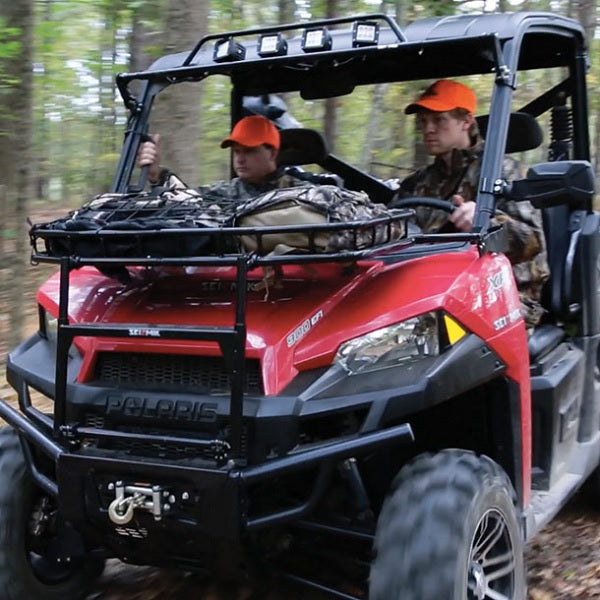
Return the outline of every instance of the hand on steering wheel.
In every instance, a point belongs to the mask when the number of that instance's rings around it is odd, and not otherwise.
[[[472,230],[475,211],[475,202],[471,201],[467,201],[460,195],[456,194],[451,197],[455,208],[450,215],[449,220],[455,227],[459,231],[467,232]]]
[[[410,208],[422,206],[445,211],[449,214],[449,220],[458,231],[471,231],[473,223],[475,208],[475,203],[472,201],[465,201],[462,196],[455,194],[451,200],[429,197],[410,197],[390,202],[390,208]]]

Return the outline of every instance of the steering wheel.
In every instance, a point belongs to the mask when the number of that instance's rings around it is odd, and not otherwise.
[[[450,201],[438,198],[423,196],[425,197],[414,197],[404,198],[390,203],[390,208],[410,208],[423,206],[442,210],[450,214],[454,211],[455,207]]]

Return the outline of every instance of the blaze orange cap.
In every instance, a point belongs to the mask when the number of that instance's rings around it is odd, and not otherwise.
[[[405,114],[411,114],[415,113],[422,108],[437,112],[443,112],[452,110],[458,108],[464,109],[471,113],[475,113],[477,102],[475,93],[471,88],[463,84],[450,80],[438,80],[426,89],[415,102],[408,105],[405,110]]]
[[[269,145],[277,149],[280,147],[280,135],[278,130],[272,122],[264,117],[255,115],[243,118],[236,123],[229,137],[225,139],[221,142],[221,147],[224,148],[230,146],[234,143],[249,147],[255,147],[264,144]]]

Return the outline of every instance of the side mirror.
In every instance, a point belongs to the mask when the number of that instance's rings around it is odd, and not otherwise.
[[[515,181],[507,185],[506,195],[509,199],[517,201],[530,201],[534,207],[539,208],[549,207],[566,204],[575,209],[587,209],[591,207],[595,189],[595,179],[591,164],[587,161],[573,160],[541,163],[532,166],[528,171],[525,179]]]

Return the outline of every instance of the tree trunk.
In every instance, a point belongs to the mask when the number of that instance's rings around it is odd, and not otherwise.
[[[295,7],[295,3],[291,0],[278,0],[278,24],[286,24],[291,23],[295,21],[294,16]]]
[[[161,133],[161,162],[176,172],[184,180],[191,184],[201,182],[199,151],[201,104],[202,99],[199,86],[183,84],[177,86],[158,96],[152,118],[153,132]],[[163,20],[164,26],[163,36],[165,53],[171,53],[191,50],[200,38],[206,34],[209,6],[208,0],[169,0]]]
[[[1,71],[7,77],[0,96],[0,150],[0,187],[5,190],[6,221],[2,223],[3,228],[10,230],[13,243],[9,245],[8,256],[2,256],[2,267],[8,266],[8,276],[2,278],[2,298],[7,298],[9,307],[9,327],[8,340],[11,347],[21,339],[24,320],[23,305],[24,276],[27,262],[26,229],[27,204],[30,190],[32,155],[31,143],[32,131],[32,72],[33,40],[33,0],[21,0],[17,2],[1,2],[0,7],[0,18],[8,28],[14,29],[19,49],[1,63]]]
[[[381,129],[381,124],[384,107],[384,101],[386,92],[389,87],[389,84],[378,84],[373,89],[369,120],[368,119],[366,134],[360,160],[359,167],[367,171],[371,170],[371,164],[374,159],[374,154],[376,146],[380,141],[377,136]]]
[[[117,149],[116,128],[115,77],[116,39],[120,16],[118,7],[112,3],[105,3],[102,15],[104,22],[104,28],[100,43],[99,54],[100,54],[98,100],[100,107],[100,111],[98,115],[96,142],[94,146],[97,150],[94,160],[94,169],[93,188],[96,193],[107,191],[113,173]]]
[[[5,265],[8,254],[7,240],[8,232],[8,212],[7,191],[7,187],[5,183],[0,183],[0,265]],[[8,278],[2,278],[0,282],[0,306],[2,306],[1,300],[3,296],[4,288],[7,283]],[[2,272],[2,266],[0,266],[0,272]]]
[[[594,37],[596,26],[596,16],[597,4],[596,0],[578,0],[576,3],[576,16],[584,28],[588,45],[591,50],[591,45]]]
[[[158,35],[154,32],[148,31],[142,11],[138,9],[132,14],[132,24],[130,38],[130,58],[129,71],[134,72],[143,70],[149,67],[152,62],[152,58],[149,53],[149,48],[154,40],[158,39]]]
[[[369,171],[375,156],[374,156],[377,139],[377,135],[380,130],[386,92],[389,88],[389,84],[377,84],[372,91],[372,98],[369,117],[366,130],[366,134],[359,162],[359,167]],[[404,3],[397,1],[395,6],[396,10],[396,20],[400,23],[399,14],[402,19],[402,13],[405,9]],[[379,7],[379,12],[385,13],[385,5],[383,1]]]
[[[45,112],[46,103],[51,94],[50,83],[51,68],[48,53],[45,49],[45,43],[52,26],[52,0],[44,0],[44,7],[41,11],[44,29],[38,36],[43,41],[42,50],[35,60],[43,65],[43,70],[38,79],[39,83],[36,89],[38,115],[34,116],[36,124],[35,130],[34,149],[36,156],[34,182],[34,197],[38,200],[48,201],[50,165],[50,137],[48,123]]]
[[[600,118],[596,118],[595,122],[594,133],[595,142],[594,147],[594,158],[593,156],[594,171],[596,174],[596,179],[598,184],[598,174],[600,174]]]
[[[129,71],[135,72],[147,69],[156,57],[157,59],[155,47],[160,44],[163,38],[161,33],[154,27],[149,27],[147,23],[155,23],[160,22],[161,4],[159,0],[147,1],[132,9],[131,22],[131,32],[129,41],[130,57]]]
[[[330,152],[335,153],[336,140],[337,136],[337,98],[329,98],[325,101],[324,120],[324,128],[323,126],[324,136]],[[337,0],[326,0],[326,18],[333,18],[337,16]]]
[[[395,17],[397,22],[401,28],[406,26],[407,22],[407,0],[395,0],[394,8],[395,12]]]

